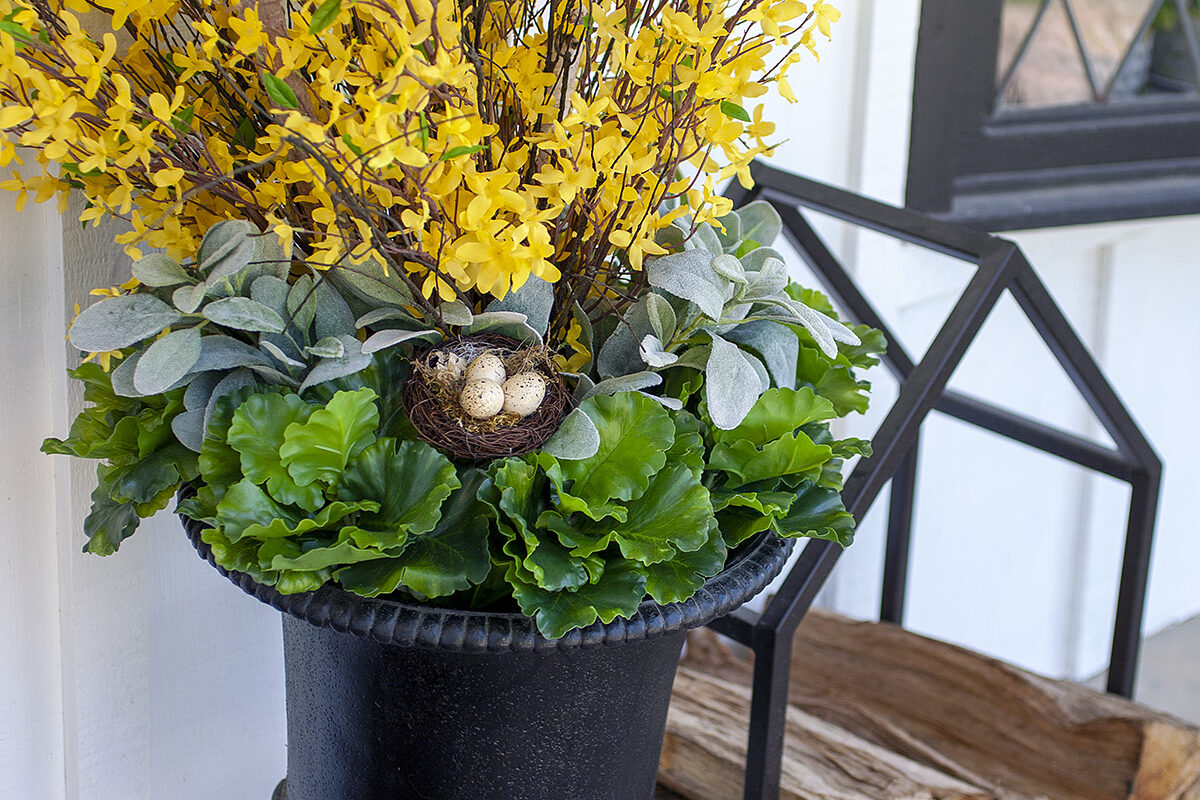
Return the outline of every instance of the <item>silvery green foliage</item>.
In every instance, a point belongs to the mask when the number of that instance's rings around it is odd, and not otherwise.
[[[780,217],[771,205],[760,200],[720,218],[721,227],[703,223],[694,227],[686,217],[659,233],[659,243],[673,252],[646,261],[645,274],[651,290],[630,308],[596,353],[596,370],[603,380],[591,393],[620,378],[683,367],[704,371],[708,411],[715,425],[724,429],[736,427],[764,390],[774,386],[794,389],[800,343],[792,326],[803,327],[826,356],[836,356],[838,342],[858,345],[858,338],[846,326],[788,296],[789,277],[781,254],[769,247],[782,230]],[[646,389],[645,378],[635,378],[629,388]]]
[[[301,393],[311,387],[361,372],[371,361],[372,354],[407,341],[439,338],[400,308],[377,309],[356,320],[353,308],[324,273],[313,273],[288,284],[291,262],[273,234],[261,234],[251,223],[224,220],[208,230],[193,261],[181,264],[160,253],[139,259],[131,269],[142,284],[142,292],[107,298],[85,309],[73,323],[69,338],[78,349],[95,352],[137,347],[112,373],[113,390],[126,397],[147,396],[185,386],[184,411],[172,423],[179,442],[198,452],[215,400],[239,388],[256,383],[285,385]],[[373,333],[362,343],[355,332],[370,323]],[[463,306],[457,317],[469,322],[480,321]]]
[[[591,458],[598,451],[601,441],[597,427],[590,417],[577,407],[565,417],[559,428],[550,439],[545,442],[540,449],[544,452],[561,459],[580,460]]]
[[[487,312],[507,311],[524,315],[526,324],[541,337],[546,336],[554,303],[554,285],[539,277],[531,275],[519,289],[510,292],[503,298],[492,302],[487,308]]]

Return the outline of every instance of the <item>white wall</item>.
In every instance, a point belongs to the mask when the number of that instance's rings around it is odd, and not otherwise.
[[[63,338],[73,303],[88,304],[88,289],[125,280],[129,263],[111,242],[112,231],[82,231],[77,223],[63,223],[52,204],[16,213],[11,196],[0,196],[0,271],[7,289],[0,297],[0,318],[6,346],[0,349],[0,405],[8,422],[0,468],[0,602],[8,621],[0,629],[0,800],[209,800],[226,797],[268,800],[285,767],[280,615],[231,586],[195,554],[176,519],[166,512],[147,522],[115,557],[103,558],[82,554],[82,522],[94,482],[94,466],[37,452],[45,435],[64,436],[81,402],[79,387],[69,386],[64,369],[78,359]]]
[[[4,410],[3,456],[0,460],[0,606],[5,616],[0,628],[0,798],[43,798],[53,800],[64,797],[60,627],[59,566],[55,537],[59,522],[56,478],[64,469],[37,451],[43,434],[51,430],[57,413],[52,397],[64,397],[62,321],[54,286],[61,283],[61,262],[57,240],[58,220],[52,208],[41,208],[16,217],[13,197],[1,196],[0,205],[0,275],[5,289],[0,294],[0,314],[4,343],[0,350],[0,408]]]

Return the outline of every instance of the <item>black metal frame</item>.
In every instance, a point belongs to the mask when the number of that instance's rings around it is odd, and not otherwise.
[[[1139,654],[1141,626],[1162,463],[1019,248],[1013,242],[881,203],[756,163],[752,167],[755,185],[749,192],[734,184],[729,193],[736,206],[757,198],[770,202],[782,216],[786,235],[848,317],[884,331],[889,346],[884,362],[900,383],[898,396],[873,438],[874,456],[859,462],[847,479],[843,496],[847,508],[859,522],[888,482],[892,485],[880,618],[900,625],[903,619],[920,428],[930,411],[936,410],[1073,463],[1129,483],[1132,488],[1110,663],[1107,691],[1131,697]],[[976,271],[920,362],[911,358],[799,209],[805,207],[978,266]],[[1005,289],[1012,295],[1115,443],[1115,450],[946,388],[950,377]],[[839,558],[841,547],[825,540],[809,540],[779,590],[760,613],[742,609],[712,624],[713,628],[752,648],[755,656],[744,800],[774,800],[778,797],[793,634]]]
[[[1003,0],[923,0],[916,58],[906,205],[980,230],[997,231],[1200,212],[1200,101],[1195,94],[1159,92],[1119,102],[1058,108],[995,111],[996,68]]]

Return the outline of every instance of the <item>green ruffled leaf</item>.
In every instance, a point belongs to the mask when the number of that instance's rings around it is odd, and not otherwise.
[[[280,503],[297,505],[311,512],[317,511],[325,501],[320,486],[312,484],[301,486],[297,484],[282,462],[280,451],[285,441],[285,431],[291,424],[304,424],[316,408],[294,394],[263,393],[253,395],[246,399],[233,415],[225,438],[229,445],[238,452],[241,472],[254,483],[266,485],[267,492]]]
[[[168,499],[184,478],[184,473],[192,470],[197,456],[177,442],[167,447],[161,448],[143,458],[139,458],[113,466],[108,472],[108,480],[112,497],[120,501],[147,505],[158,511],[165,506],[164,495]],[[139,515],[149,516],[152,512]]]
[[[686,411],[680,411],[671,415],[676,430],[674,442],[666,454],[668,463],[678,463],[687,466],[699,479],[705,467],[705,454],[703,436],[703,425],[698,418]]]
[[[756,534],[773,527],[775,518],[757,513],[740,509],[727,509],[716,514],[717,521],[725,544],[731,548],[745,541]]]
[[[762,446],[811,422],[830,419],[836,416],[832,403],[824,398],[816,396],[811,389],[806,387],[799,390],[776,388],[764,392],[750,409],[741,423],[731,430],[714,429],[713,434],[717,442],[734,442],[745,439],[756,446]]]
[[[566,482],[560,463],[551,453],[541,452],[536,455],[538,466],[550,480],[553,490],[551,501],[557,511],[567,518],[574,513],[580,513],[592,520],[600,520],[610,517],[622,522],[626,520],[628,512],[626,506],[619,502],[610,502],[593,505],[583,499],[572,494],[566,487]]]
[[[423,441],[402,441],[386,438],[377,441],[365,448],[349,464],[338,488],[338,498],[349,502],[374,501],[379,503],[379,511],[361,515],[355,524],[343,530],[360,546],[386,547],[402,545],[408,534],[423,534],[433,530],[441,517],[443,501],[461,485],[453,464],[442,454]]]
[[[832,403],[836,413],[841,417],[853,410],[863,414],[868,406],[869,398],[867,394],[869,383],[856,380],[847,360],[840,356],[836,362],[846,360],[846,364],[831,362],[815,347],[802,347],[799,352],[796,375],[798,385],[808,385],[819,395]]]
[[[212,490],[215,500],[219,501],[224,495],[225,489],[243,478],[240,454],[225,441],[234,413],[251,393],[254,387],[243,388],[219,397],[214,404],[199,456],[198,465],[205,484]]]
[[[787,516],[776,520],[776,530],[785,537],[809,537],[835,541],[845,547],[852,543],[855,526],[854,518],[845,508],[839,491],[808,484],[801,489]]]
[[[420,597],[430,598],[448,595],[482,582],[490,573],[491,561],[488,545],[490,522],[486,515],[486,506],[477,499],[485,477],[479,470],[470,470],[463,475],[463,486],[452,494],[442,507],[442,516],[436,528],[429,533],[410,537],[408,544],[401,556],[363,563],[340,570],[336,574],[338,581],[348,590],[369,597],[387,594],[403,586]]]
[[[337,392],[323,408],[315,411],[305,423],[293,423],[284,430],[284,442],[280,449],[281,462],[298,486],[306,486],[317,481],[329,486],[335,486],[341,478],[347,463],[373,441],[379,422],[379,412],[375,405],[376,393],[369,389]]]
[[[251,539],[233,542],[217,527],[204,528],[200,539],[210,546],[215,563],[225,569],[248,574],[258,582],[265,585],[274,585],[278,575],[263,570],[259,567],[257,554],[262,542]]]
[[[547,638],[558,638],[575,628],[588,626],[598,618],[607,623],[619,616],[630,616],[635,613],[646,591],[646,578],[638,564],[624,560],[620,560],[606,568],[597,582],[586,584],[573,591],[548,591],[509,577],[513,593],[523,614],[534,617],[539,631]]]
[[[248,477],[230,487],[217,507],[217,521],[230,541],[238,541],[244,538],[266,539],[297,536],[315,531],[328,529],[332,524],[357,511],[377,511],[380,505],[372,501],[359,501],[352,504],[334,500],[313,516],[304,515],[276,502]]]
[[[714,511],[720,511],[730,507],[738,507],[752,510],[762,515],[781,516],[787,513],[795,499],[795,493],[790,491],[757,490],[755,484],[735,490],[724,487],[712,489],[710,493]],[[765,480],[764,485],[773,485],[778,482]]]
[[[499,529],[507,538],[502,550],[523,572],[523,578],[548,591],[577,587],[589,579],[584,557],[570,553],[552,532],[540,526],[539,519],[545,509],[544,480],[533,460],[510,458],[493,464],[489,471],[490,485],[485,485],[480,497],[495,509]]]
[[[710,527],[705,543],[694,551],[680,553],[668,560],[645,567],[647,592],[656,602],[664,603],[680,602],[690,597],[703,585],[707,578],[715,575],[723,568],[727,555],[727,548],[715,520]]]
[[[708,491],[686,464],[670,463],[656,474],[646,491],[638,500],[630,504],[628,520],[614,527],[613,536],[625,557],[647,564],[656,563],[671,558],[675,553],[696,550],[704,544],[712,517],[712,508]]]
[[[139,517],[132,504],[115,501],[111,495],[107,468],[100,464],[97,470],[99,483],[91,495],[92,505],[90,512],[84,521],[84,532],[88,539],[82,551],[100,555],[110,555],[116,552],[122,542],[135,532],[139,524]]]
[[[325,546],[311,547],[292,538],[283,539],[275,538],[262,544],[258,552],[259,563],[263,568],[283,572],[307,572],[326,571],[333,567],[338,567],[378,559],[383,557],[380,553],[363,549],[348,541],[341,541]]]
[[[539,524],[555,532],[559,540],[573,556],[586,557],[603,551],[612,543],[616,543],[625,557],[646,564],[656,563],[672,558],[677,552],[697,550],[705,543],[713,516],[708,490],[701,483],[699,478],[685,463],[670,463],[656,474],[645,493],[635,501],[627,504],[627,520],[592,521],[580,518],[570,520],[557,511],[550,511],[539,517]]]
[[[560,461],[564,477],[572,481],[570,492],[591,505],[602,505],[613,499],[628,501],[644,493],[652,475],[666,464],[665,452],[675,441],[675,427],[668,413],[652,400],[634,392],[626,392],[609,396],[595,396],[584,401],[579,407],[593,420],[600,435],[600,444],[595,455],[586,459]]]
[[[709,460],[710,468],[724,471],[730,474],[729,487],[734,488],[761,480],[805,472],[819,467],[832,458],[832,449],[827,445],[817,445],[803,432],[788,434],[770,442],[760,449],[744,438],[733,442],[720,442],[714,447]]]

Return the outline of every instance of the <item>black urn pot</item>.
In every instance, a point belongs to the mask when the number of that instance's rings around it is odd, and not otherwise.
[[[288,742],[285,800],[650,800],[653,794],[671,689],[686,631],[732,611],[758,593],[779,573],[793,544],[767,533],[735,551],[727,567],[685,602],[666,605],[645,601],[632,618],[594,624],[552,641],[541,636],[529,618],[516,614],[458,611],[357,596],[330,584],[310,593],[282,595],[242,574],[217,568],[245,591],[283,612]],[[211,563],[209,548],[201,540],[202,525],[183,520],[194,546]]]

